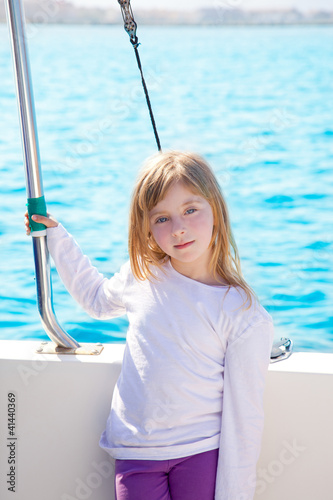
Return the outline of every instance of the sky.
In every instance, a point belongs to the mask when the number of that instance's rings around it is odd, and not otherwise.
[[[296,8],[303,11],[324,9],[329,10],[333,10],[333,0],[131,0],[132,10],[146,8],[184,10],[193,10],[197,8],[208,7],[218,7],[250,9],[271,9]],[[93,6],[106,7],[118,7],[118,0],[68,0],[75,5],[89,7]]]

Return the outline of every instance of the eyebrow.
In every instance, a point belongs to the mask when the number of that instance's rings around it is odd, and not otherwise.
[[[181,206],[182,207],[184,207],[193,203],[201,203],[201,199],[198,197],[194,197],[196,198],[192,198],[184,202]],[[167,211],[165,210],[160,210],[154,211],[154,208],[150,211],[149,218],[159,215],[163,214]]]

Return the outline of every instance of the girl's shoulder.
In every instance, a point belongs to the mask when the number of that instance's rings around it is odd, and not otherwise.
[[[128,260],[122,264],[120,268],[114,275],[114,277],[115,277],[127,284],[132,281],[135,280],[131,267],[130,261]]]
[[[273,318],[255,296],[251,293],[251,304],[244,290],[238,286],[232,286],[223,299],[223,314],[227,314],[234,323],[238,325],[237,331],[243,330],[250,326],[252,326],[264,322],[273,323]]]

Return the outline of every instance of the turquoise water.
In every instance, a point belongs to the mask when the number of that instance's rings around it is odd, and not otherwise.
[[[296,350],[333,351],[332,283],[333,89],[333,27],[143,27],[139,29],[140,51],[163,148],[194,150],[204,155],[212,164],[228,201],[233,229],[241,257],[244,275],[274,319],[277,339],[286,335],[294,340]],[[49,210],[65,225],[101,272],[110,277],[127,257],[127,217],[130,194],[137,171],[144,159],[156,149],[132,48],[122,27],[90,26],[34,26],[29,28],[29,43],[45,192]],[[7,27],[0,24],[0,284],[0,339],[45,339],[35,304],[35,287],[31,241],[24,234],[25,184],[19,128]],[[79,308],[53,272],[54,304],[59,321],[77,340],[110,342],[124,339],[127,325],[125,318],[108,321],[95,321]]]

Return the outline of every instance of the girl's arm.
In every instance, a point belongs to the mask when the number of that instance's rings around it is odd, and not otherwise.
[[[90,316],[100,319],[107,319],[126,314],[126,310],[122,300],[122,296],[126,280],[128,266],[124,265],[119,274],[118,272],[110,279],[105,278],[91,263],[87,256],[84,255],[74,239],[56,219],[49,215],[48,217],[38,216],[33,216],[34,220],[47,226],[47,244],[51,255],[55,263],[58,272],[65,286],[74,299],[83,307]],[[29,224],[26,216],[26,233],[30,234]]]
[[[255,325],[249,326],[241,336],[228,345],[225,358],[222,422],[216,486],[215,500],[253,500],[256,484],[256,467],[260,452],[264,420],[263,403],[263,395],[274,334],[273,323],[268,320],[264,320]]]

